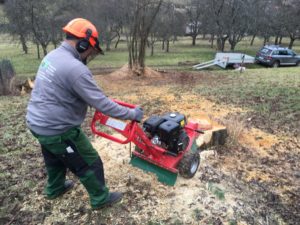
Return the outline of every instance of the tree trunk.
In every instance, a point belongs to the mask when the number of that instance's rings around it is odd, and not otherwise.
[[[130,39],[127,35],[126,37],[127,44],[128,50],[128,54],[129,52],[128,57],[128,64],[130,69],[132,69],[132,48],[131,44],[132,46],[132,40],[130,40]]]
[[[38,59],[41,59],[40,52],[40,48],[39,43],[36,43],[37,51]]]
[[[152,42],[151,45],[151,56],[155,55],[154,54],[154,42]]]
[[[115,45],[115,49],[117,49],[120,39],[120,34],[118,32],[118,37],[117,41]]]
[[[56,41],[52,41],[52,43],[55,49],[57,48],[57,45]]]
[[[139,67],[137,73],[138,71],[137,75],[140,76],[138,75],[142,75],[144,74],[145,62],[146,49],[147,41],[147,37],[146,35],[142,37],[141,36],[140,45],[138,60],[138,65]]]
[[[165,40],[163,40],[162,43],[162,50],[166,49],[165,48]]]
[[[179,40],[178,39],[177,35],[175,35],[173,39],[173,43],[174,45],[175,41]]]
[[[132,54],[131,47],[129,47],[129,51],[128,64],[130,69],[134,68],[133,67],[132,62]]]
[[[224,52],[226,39],[221,39],[221,51]]]
[[[47,54],[47,45],[43,44],[42,43],[42,47],[44,56],[48,55]]]
[[[265,46],[267,42],[267,39],[269,38],[265,37],[264,36],[263,46]]]
[[[170,43],[169,39],[165,42],[167,42],[166,49],[165,53],[166,51],[168,54],[169,50],[169,43]]]
[[[216,35],[212,34],[211,39],[211,46],[209,47],[213,48],[214,44],[215,36]]]
[[[233,51],[234,51],[237,43],[233,41],[233,42],[230,43],[230,50]]]
[[[22,35],[20,35],[20,41],[22,45],[22,48],[25,54],[28,54],[28,47],[26,43],[25,37]]]
[[[280,36],[279,41],[279,45],[283,44],[282,43],[283,36]]]
[[[288,48],[291,49],[293,48],[293,43],[294,45],[295,38],[291,37],[290,36],[290,40]]]
[[[256,38],[256,34],[255,33],[252,37],[250,45],[253,46],[255,38]]]
[[[217,39],[217,50],[223,52],[224,52],[225,47],[225,43],[227,38],[223,38],[219,37]]]
[[[275,38],[274,45],[278,45],[278,41],[279,39],[278,34]]]
[[[196,45],[196,41],[197,35],[192,35],[192,40],[193,38],[192,45],[195,46]]]
[[[110,51],[111,50],[111,46],[110,48],[111,44],[111,41],[109,39],[106,43],[106,51]]]

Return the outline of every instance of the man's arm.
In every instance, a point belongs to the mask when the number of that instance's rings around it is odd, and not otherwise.
[[[95,81],[90,74],[83,74],[73,83],[72,87],[73,91],[81,97],[86,103],[95,108],[99,111],[107,115],[115,118],[124,119],[135,120],[137,115],[136,114],[136,110],[121,106],[108,98],[97,85]]]

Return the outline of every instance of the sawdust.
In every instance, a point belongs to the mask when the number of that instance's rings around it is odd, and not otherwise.
[[[127,80],[117,81],[112,82],[112,78],[115,78],[119,73],[122,74],[124,70],[128,71],[128,68],[124,66],[119,70],[107,76],[98,76],[97,79],[99,83],[103,86],[104,90],[110,90],[110,93],[113,93],[113,97],[121,99],[125,101],[144,106],[151,105],[159,98],[159,105],[155,105],[152,107],[159,107],[167,111],[175,111],[184,113],[188,119],[202,124],[203,129],[208,129],[212,126],[215,128],[224,127],[214,120],[216,118],[223,118],[230,113],[240,113],[245,112],[245,109],[234,107],[229,107],[220,105],[206,99],[196,94],[190,93],[180,93],[180,91],[174,93],[169,86],[161,86],[147,85],[147,80],[142,80],[137,82],[131,79]],[[275,136],[256,129],[249,130],[245,130],[238,141],[246,146],[259,149],[263,155],[266,148],[267,149],[278,142],[278,138]],[[149,109],[149,112],[145,111],[146,117],[152,114]],[[157,76],[160,80],[163,76]],[[129,86],[131,90],[127,90]],[[164,110],[156,110],[159,112]],[[127,93],[125,94],[118,94],[120,93]]]
[[[128,64],[125,64],[119,69],[115,71],[110,74],[109,73],[110,78],[115,79],[120,79],[122,80],[128,78],[132,78],[137,77],[131,69],[130,71]],[[161,74],[158,72],[148,67],[147,66],[144,70],[144,73],[143,77],[152,78],[157,78],[161,77]]]
[[[129,163],[129,145],[120,145],[97,137],[93,143],[93,145],[97,150],[103,159],[108,183],[111,189],[126,192],[131,188],[128,182],[135,181],[143,184],[143,188],[148,187],[152,192],[151,201],[156,202],[155,207],[145,199],[140,199],[141,203],[143,207],[139,208],[139,215],[146,215],[150,212],[154,212],[152,219],[157,219],[162,220],[173,216],[176,217],[180,216],[185,224],[193,224],[193,212],[196,210],[201,210],[209,216],[211,208],[229,208],[226,212],[226,216],[232,216],[235,203],[229,200],[234,198],[229,193],[226,197],[226,201],[215,201],[215,197],[207,189],[206,183],[201,182],[199,178],[202,173],[198,173],[193,179],[185,179],[179,176],[174,187],[168,187],[158,182],[156,176],[152,174],[146,173],[137,168],[133,168]],[[205,159],[201,161],[201,168],[207,164],[211,157],[201,157]],[[148,220],[141,220],[141,223]],[[120,137],[120,135],[115,134],[115,136]]]
[[[266,182],[270,182],[272,180],[272,176],[271,178],[270,175],[260,171],[254,170],[256,171],[247,171],[247,174],[245,178],[246,181],[249,182],[253,180],[255,180],[259,179],[259,181]]]
[[[250,147],[256,151],[256,153],[263,157],[269,156],[268,150],[274,145],[280,141],[280,140],[277,136],[270,134],[267,133],[261,130],[255,128],[251,128],[249,131],[245,131],[241,136],[239,141],[242,144],[246,147]]]
[[[107,76],[98,76],[97,78],[98,82],[102,84],[104,88],[109,90],[115,98],[128,102],[143,106],[145,113],[145,118],[153,114],[160,114],[166,112],[172,111],[184,113],[190,121],[198,122],[203,130],[210,129],[219,129],[225,127],[214,119],[224,119],[229,113],[242,113],[246,110],[238,107],[230,107],[221,105],[206,99],[203,97],[193,93],[193,90],[183,92],[175,86],[173,89],[171,85],[157,86],[150,77],[141,80],[131,79],[114,80],[120,73],[120,77],[128,77],[128,75],[124,75],[124,71],[128,71],[128,67],[124,66],[119,70]],[[252,130],[244,129],[238,140],[241,145],[252,149],[261,157],[269,156],[271,147],[280,141],[276,136],[253,128]],[[211,132],[207,131],[204,135],[200,136],[198,143],[208,142],[211,137]],[[238,161],[234,162],[225,162],[223,166],[232,169],[236,169],[236,166],[240,164]],[[155,75],[157,80],[166,79],[171,79],[166,76],[160,75]],[[264,177],[260,177],[261,174],[257,173],[258,179],[265,179]],[[129,86],[131,90],[127,90]]]

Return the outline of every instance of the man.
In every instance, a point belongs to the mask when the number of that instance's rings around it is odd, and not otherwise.
[[[103,54],[102,50],[99,45],[98,37],[98,33],[94,25],[89,21],[81,18],[77,18],[69,22],[63,29],[66,34],[66,39],[60,47],[50,52],[43,60],[38,70],[33,91],[28,105],[26,118],[28,127],[41,145],[48,176],[48,180],[45,189],[45,194],[48,199],[54,199],[71,189],[74,185],[72,181],[65,179],[67,168],[73,172],[80,180],[85,187],[89,195],[92,208],[97,209],[109,206],[121,200],[122,194],[118,192],[110,192],[105,184],[103,167],[101,159],[80,127],[86,115],[88,106],[91,106],[105,114],[117,118],[141,121],[143,114],[141,108],[130,109],[119,105],[106,97],[96,84],[89,69],[85,65],[98,54]]]

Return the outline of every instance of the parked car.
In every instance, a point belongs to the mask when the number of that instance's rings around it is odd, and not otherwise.
[[[297,55],[293,50],[275,45],[266,45],[258,52],[257,53],[255,59],[257,63],[259,63],[272,67],[277,67],[285,65],[293,65],[300,66],[300,55]]]

